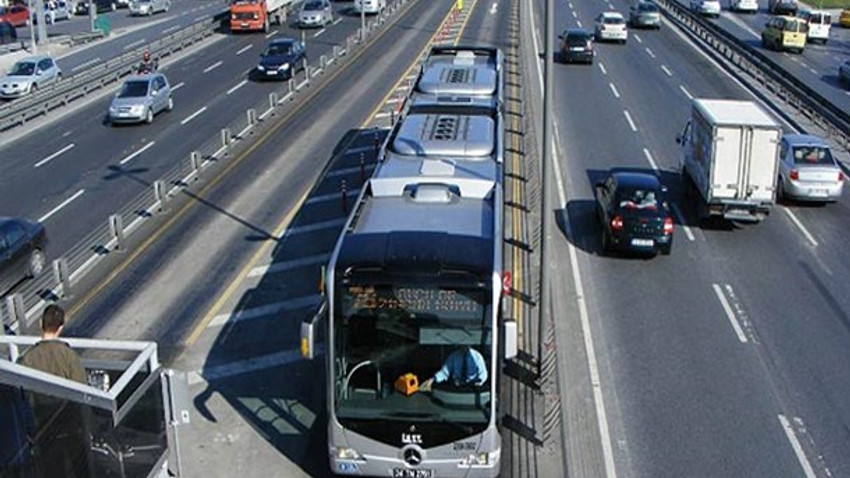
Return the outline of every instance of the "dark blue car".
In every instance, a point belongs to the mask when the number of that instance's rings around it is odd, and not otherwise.
[[[37,276],[44,271],[46,263],[44,251],[46,243],[45,229],[42,224],[19,218],[0,217],[0,295],[4,295],[7,291],[25,278]]]
[[[673,240],[674,223],[668,202],[667,189],[654,174],[634,172],[613,172],[604,180],[596,184],[597,213],[602,229],[602,246],[604,252],[623,251],[670,254]]]
[[[272,41],[264,52],[260,56],[260,61],[254,72],[254,78],[258,80],[271,79],[276,79],[285,80],[293,77],[295,71],[303,69],[306,58],[306,48],[301,42],[291,38],[280,38]]]

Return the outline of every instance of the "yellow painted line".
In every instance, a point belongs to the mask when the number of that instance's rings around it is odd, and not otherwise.
[[[225,290],[210,307],[208,311],[186,340],[185,345],[190,348],[200,337],[214,317],[218,315],[221,310],[244,281],[263,255],[268,253],[268,249],[277,242],[269,241],[262,245],[240,271],[236,278],[232,280]],[[421,58],[429,48],[436,34],[436,32],[431,38],[411,65],[396,84],[384,97],[361,125],[361,129],[367,127],[375,118],[387,101],[395,92],[398,85],[405,81],[410,71],[417,66]],[[308,188],[295,206],[290,209],[286,216],[275,229],[274,234],[276,238],[281,237],[291,221],[300,209],[312,190]],[[444,25],[451,15],[447,14],[442,23]]]

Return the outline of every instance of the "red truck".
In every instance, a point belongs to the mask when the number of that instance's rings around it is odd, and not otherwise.
[[[230,6],[230,25],[231,31],[259,31],[268,32],[272,22],[279,25],[285,22],[289,7],[293,0],[232,0]]]

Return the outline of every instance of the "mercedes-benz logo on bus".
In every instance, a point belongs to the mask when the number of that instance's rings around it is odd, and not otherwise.
[[[417,449],[413,448],[409,448],[404,451],[403,458],[406,463],[411,466],[417,466],[421,464],[422,458],[421,453]]]

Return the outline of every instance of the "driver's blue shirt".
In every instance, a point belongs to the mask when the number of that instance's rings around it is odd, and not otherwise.
[[[434,383],[440,383],[450,380],[459,385],[480,385],[487,381],[488,377],[487,367],[482,354],[473,348],[469,348],[468,351],[462,349],[452,352],[447,358],[440,370],[438,370],[434,376]]]

